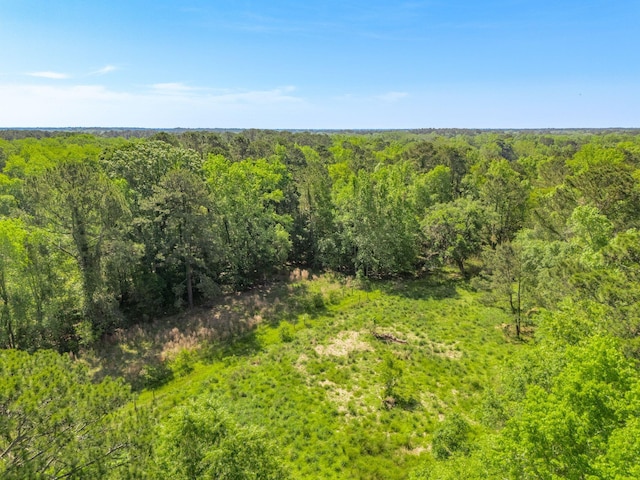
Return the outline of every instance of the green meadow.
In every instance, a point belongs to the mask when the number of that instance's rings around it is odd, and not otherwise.
[[[274,306],[261,308],[255,300],[235,305],[237,316],[267,314],[258,325],[232,337],[184,349],[171,360],[172,379],[158,388],[145,389],[137,403],[153,403],[161,414],[198,396],[213,396],[219,400],[239,423],[261,426],[276,443],[293,478],[404,478],[430,454],[433,434],[448,416],[458,412],[472,427],[472,435],[480,433],[484,393],[496,384],[503,366],[515,350],[527,347],[505,335],[505,326],[511,319],[500,310],[482,305],[479,295],[455,276],[360,284],[336,277],[324,276],[310,280],[301,280],[279,287]]]

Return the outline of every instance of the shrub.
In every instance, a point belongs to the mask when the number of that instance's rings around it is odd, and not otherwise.
[[[293,341],[295,337],[295,330],[293,326],[289,323],[283,322],[279,330],[279,336],[282,342],[287,343]]]
[[[432,451],[435,458],[440,460],[448,458],[453,454],[457,452],[464,453],[468,451],[468,436],[470,428],[467,422],[458,414],[454,413],[448,417],[434,433],[432,444]]]
[[[194,369],[193,365],[195,358],[194,352],[190,350],[181,350],[173,360],[169,363],[169,367],[174,374],[178,376],[185,376],[192,372]]]
[[[135,387],[148,388],[157,388],[167,383],[173,379],[174,373],[164,362],[156,361],[146,365],[140,374],[140,379],[139,384]]]

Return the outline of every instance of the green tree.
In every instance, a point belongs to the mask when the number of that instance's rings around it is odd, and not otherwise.
[[[180,265],[174,261],[179,255],[174,255],[170,261],[166,262],[167,245],[171,242],[155,221],[156,213],[150,204],[158,189],[163,190],[161,184],[171,171],[178,170],[201,176],[203,160],[196,151],[175,146],[175,138],[164,136],[165,140],[133,141],[107,149],[101,154],[100,161],[106,173],[118,187],[127,201],[133,220],[122,228],[119,241],[113,244],[107,260],[110,274],[108,280],[111,288],[118,297],[121,309],[131,318],[146,317],[164,313],[173,306],[174,288],[183,289],[176,294],[180,302],[186,289],[183,276],[175,271]],[[203,229],[203,235],[210,231]],[[194,133],[194,138],[201,138]]]
[[[445,196],[453,198],[457,198],[461,193],[461,188],[462,180],[468,169],[465,149],[458,145],[440,139],[434,142],[428,141],[422,141],[410,144],[401,155],[401,159],[413,163],[419,172],[430,172],[439,167],[441,172],[443,167],[449,172]]]
[[[92,383],[87,370],[69,358],[49,351],[39,351],[32,355],[16,350],[0,350],[0,453],[0,475],[4,479],[21,479],[104,478],[114,474],[124,466],[141,458],[147,444],[147,415],[142,409],[119,410],[131,397],[121,381],[115,381],[108,378],[97,384]]]
[[[478,203],[465,198],[461,198],[452,203],[438,204],[429,209],[422,223],[423,237],[423,254],[427,260],[437,259],[437,263],[452,262],[457,266],[462,274],[466,274],[464,265],[464,261],[481,250],[481,233],[484,222],[484,211]]]
[[[275,446],[267,438],[266,434],[254,427],[244,426],[236,424],[215,400],[208,398],[190,401],[188,405],[175,408],[161,426],[155,452],[158,475],[178,480],[187,479],[213,478],[223,480],[272,480],[283,479],[287,477]]]
[[[220,220],[220,234],[222,238],[223,257],[227,263],[222,267],[229,283],[238,286],[249,284],[282,266],[287,259],[291,248],[291,243],[289,231],[292,222],[291,215],[279,213],[277,206],[284,199],[283,188],[288,179],[286,168],[278,159],[268,160],[246,160],[233,163],[220,156],[210,156],[204,166],[206,173],[214,211]]]
[[[517,338],[521,337],[522,324],[526,314],[532,306],[533,295],[531,291],[535,277],[537,259],[532,255],[532,251],[524,240],[498,244],[495,249],[485,248],[483,256],[485,268],[482,276],[475,280],[476,285],[485,290],[490,298],[498,305],[507,310],[513,317]]]
[[[172,146],[168,143],[160,141],[149,141],[145,142],[134,142],[105,150],[102,154],[100,161],[110,179],[125,179],[129,198],[132,197],[134,204],[138,204],[141,200],[149,197],[154,193],[153,189],[170,170],[178,168],[195,172],[200,170],[203,162],[201,158],[195,151]]]
[[[519,229],[522,228],[525,217],[528,194],[528,187],[527,182],[522,180],[519,174],[513,169],[508,161],[503,159],[491,163],[485,175],[481,178],[479,187],[480,201],[486,206],[489,217],[487,224],[488,230],[487,234],[488,242],[494,246],[512,240]]]
[[[608,328],[609,333],[631,340],[635,338],[640,330],[640,267],[640,233],[634,228],[625,232],[621,232],[611,239],[597,252],[593,252],[590,247],[583,248],[577,256],[580,268],[570,276],[570,283],[574,288],[573,297],[583,301],[595,303],[600,309],[604,308],[606,312],[604,316],[607,321],[602,320],[598,323]],[[594,229],[595,240],[599,238],[597,229]],[[610,227],[610,223],[605,223],[604,227]],[[639,347],[635,347],[636,353]]]
[[[335,230],[334,209],[331,194],[332,182],[327,167],[317,153],[309,147],[301,147],[305,156],[306,164],[299,174],[296,187],[299,195],[299,212],[304,224],[302,244],[307,251],[308,263],[314,267],[325,266],[333,267],[340,263],[337,259],[338,250]]]
[[[386,276],[411,271],[416,263],[418,248],[419,225],[415,213],[415,206],[408,191],[412,181],[411,171],[406,164],[387,166],[379,166],[372,174],[362,169],[355,175],[349,169],[340,173],[341,164],[336,164],[331,170],[334,181],[333,199],[337,210],[336,219],[340,229],[342,238],[341,242],[346,255],[345,262],[349,262],[355,271],[365,276]]]
[[[618,231],[628,228],[640,226],[640,214],[637,207],[640,203],[640,191],[638,180],[634,175],[634,167],[625,162],[626,157],[623,152],[617,149],[587,145],[580,150],[567,164],[573,169],[573,175],[569,175],[566,179],[566,183],[575,189],[575,194],[579,201],[595,207],[613,223]]]
[[[73,260],[58,250],[52,243],[53,235],[39,228],[27,227],[21,219],[11,218],[0,219],[0,300],[2,304],[0,312],[0,343],[2,347],[29,349],[41,347],[54,347],[60,350],[73,350],[77,347],[74,337],[74,323],[78,322],[77,307],[81,300],[75,279],[77,275]]]
[[[630,478],[636,463],[626,455],[638,447],[634,436],[622,439],[621,435],[637,433],[637,422],[640,403],[638,374],[632,363],[621,353],[615,341],[609,338],[595,337],[561,352],[567,362],[558,375],[554,377],[548,389],[535,385],[529,386],[524,399],[501,434],[498,449],[501,468],[507,478],[575,479],[596,478]],[[621,447],[630,449],[626,452],[617,450]]]
[[[2,303],[0,310],[0,342],[3,347],[14,348],[18,347],[17,330],[21,327],[16,324],[17,293],[12,290],[19,287],[20,283],[18,279],[26,261],[26,254],[24,248],[24,242],[26,235],[22,222],[16,219],[0,219],[0,299]]]
[[[120,192],[100,170],[96,162],[89,160],[70,160],[61,162],[53,168],[36,177],[31,178],[28,184],[28,191],[35,204],[36,221],[39,225],[54,230],[60,239],[59,247],[75,259],[81,274],[84,299],[84,311],[86,316],[92,323],[93,329],[97,333],[109,328],[114,317],[113,308],[114,298],[104,291],[103,261],[105,244],[118,236],[119,226],[128,214],[127,206]]]
[[[186,291],[187,306],[192,309],[194,302],[194,270],[199,268],[201,272],[199,280],[207,285],[217,277],[214,264],[216,241],[213,233],[214,229],[208,193],[205,182],[192,172],[182,169],[176,169],[168,172],[154,189],[154,194],[143,202],[142,207],[152,219],[154,229],[158,232],[158,252],[156,256],[162,263],[182,269],[184,280],[173,288],[181,302],[183,291]]]

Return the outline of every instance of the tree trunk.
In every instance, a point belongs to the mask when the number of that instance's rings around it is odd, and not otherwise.
[[[455,262],[460,272],[463,277],[466,277],[466,272],[464,267],[464,263],[462,259],[456,259]]]
[[[192,275],[192,270],[190,260],[188,257],[185,260],[185,268],[186,280],[187,296],[189,308],[193,308],[193,298]]]
[[[72,213],[72,236],[78,252],[78,262],[82,274],[83,284],[83,290],[85,302],[84,309],[86,314],[97,334],[99,319],[99,309],[95,298],[95,294],[98,289],[100,282],[100,261],[99,246],[93,247],[93,252],[90,245],[84,219],[74,206]]]
[[[521,310],[522,312],[521,303],[521,290],[522,282],[518,281],[517,299],[516,326],[516,330],[517,338],[520,338],[521,330]]]
[[[3,304],[0,319],[4,320],[4,322],[7,333],[8,348],[15,348],[15,336],[13,331],[13,327],[11,315],[11,311],[9,305],[9,301],[4,272],[3,270],[0,275],[0,295],[2,299]]]

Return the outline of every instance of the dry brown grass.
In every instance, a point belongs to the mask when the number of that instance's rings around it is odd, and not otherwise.
[[[350,401],[354,398],[354,394],[350,391],[346,389],[338,387],[335,383],[328,380],[323,380],[318,384],[326,389],[328,399],[333,403],[336,404],[338,412],[344,414],[348,412],[348,405]]]
[[[372,351],[373,349],[370,344],[359,339],[360,335],[360,332],[352,331],[343,331],[327,345],[319,345],[315,347],[315,352],[322,356],[326,355],[337,356],[347,356],[350,352],[357,351]]]
[[[281,298],[291,295],[291,286],[286,284],[277,284],[258,288],[246,292],[229,295],[220,299],[216,304],[205,307],[198,307],[186,312],[119,330],[106,336],[91,349],[81,352],[81,358],[88,364],[98,379],[108,376],[121,376],[133,385],[139,384],[140,376],[149,365],[161,365],[165,362],[174,358],[183,350],[195,351],[205,344],[226,339],[247,332],[266,319],[272,318],[286,307]]]

